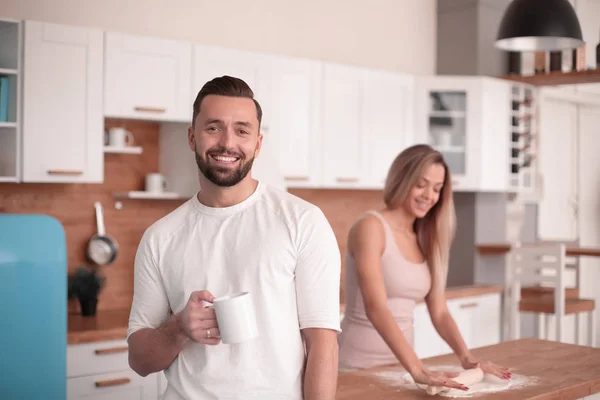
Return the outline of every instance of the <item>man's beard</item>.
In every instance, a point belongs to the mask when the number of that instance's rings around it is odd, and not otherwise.
[[[195,154],[196,162],[199,169],[206,178],[215,185],[223,187],[230,187],[236,185],[244,179],[250,171],[254,161],[254,157],[246,161],[244,156],[240,153],[229,151],[223,147],[218,147],[207,152],[206,160],[196,150]],[[211,166],[208,159],[208,154],[215,155],[228,155],[238,157],[239,161],[238,167],[234,169]]]

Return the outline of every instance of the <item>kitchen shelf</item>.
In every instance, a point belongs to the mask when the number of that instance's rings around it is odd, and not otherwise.
[[[1,176],[0,177],[0,183],[17,183],[18,181],[17,177]]]
[[[506,75],[501,78],[508,80],[539,86],[571,85],[595,83],[600,83],[600,69],[589,69],[591,70],[566,72],[557,72],[539,73],[531,76],[511,75]]]
[[[190,196],[183,196],[177,193],[171,192],[155,193],[144,191],[130,191],[128,192],[114,193],[113,197],[117,198],[153,200],[177,200],[188,199]]]
[[[17,127],[17,123],[15,122],[0,122],[0,128],[15,128]]]
[[[142,154],[143,151],[142,147],[120,147],[108,146],[104,146],[104,153],[125,154]]]

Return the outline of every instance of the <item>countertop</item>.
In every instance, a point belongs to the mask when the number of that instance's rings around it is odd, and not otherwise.
[[[476,246],[478,251],[482,255],[498,255],[507,253],[510,250],[511,246],[509,243],[492,243],[488,244],[480,244]],[[585,256],[600,257],[600,248],[588,247],[572,246],[566,245],[566,256]]]
[[[68,333],[67,344],[77,344],[94,342],[99,341],[125,339],[127,331],[129,314],[129,309],[121,309],[123,310],[98,311],[96,316],[92,317],[86,317],[76,314],[68,314]],[[502,291],[502,286],[496,285],[469,285],[471,286],[453,287],[448,288],[446,292],[447,299],[453,299],[492,293],[497,293]],[[343,312],[345,307],[341,304],[341,311]]]
[[[488,359],[512,369],[513,373],[538,378],[532,385],[501,392],[476,395],[475,398],[484,400],[533,399],[539,400],[583,398],[592,394],[600,392],[600,348],[594,348],[541,340],[533,338],[527,338],[472,350],[474,355],[482,359]],[[381,372],[404,371],[401,366],[395,365],[339,374],[336,400],[351,400],[376,399],[380,400],[395,399],[415,400],[422,399],[431,400],[432,397],[420,389],[394,386],[374,374]],[[458,365],[454,355],[444,355],[423,360],[426,365]]]

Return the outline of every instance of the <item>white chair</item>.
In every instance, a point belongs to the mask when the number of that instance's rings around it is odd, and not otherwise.
[[[525,244],[517,243],[512,247],[508,260],[505,295],[508,295],[508,306],[509,338],[514,339],[520,338],[520,316],[522,312],[536,313],[540,315],[538,326],[538,338],[543,339],[548,336],[544,328],[550,316],[554,316],[556,327],[555,341],[564,341],[564,323],[565,315],[575,314],[576,322],[576,340],[579,345],[579,328],[581,315],[587,312],[588,320],[588,345],[594,347],[595,323],[594,319],[595,301],[591,299],[583,299],[578,297],[578,292],[566,287],[567,268],[571,267],[575,269],[576,287],[578,276],[578,263],[571,266],[567,265],[566,247],[564,243],[541,243]],[[528,295],[523,296],[523,285],[538,285]]]

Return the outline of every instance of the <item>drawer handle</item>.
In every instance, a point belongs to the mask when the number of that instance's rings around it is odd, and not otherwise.
[[[75,170],[49,170],[46,172],[50,175],[83,175],[83,171]]]
[[[106,387],[117,386],[127,384],[131,382],[132,381],[128,378],[120,378],[116,379],[99,381],[95,382],[95,386],[98,387]]]
[[[340,183],[347,183],[358,182],[359,180],[358,178],[346,177],[339,177],[335,179],[337,180],[336,181]]]
[[[308,181],[309,179],[308,177],[304,176],[287,176],[283,178],[287,181]]]
[[[117,347],[102,349],[96,349],[95,352],[96,355],[103,355],[119,353],[128,351],[128,346],[125,346],[121,347]]]
[[[462,309],[473,308],[478,306],[478,302],[473,302],[469,303],[465,303],[460,305],[461,310]]]
[[[134,107],[134,110],[140,112],[147,112],[162,113],[166,112],[166,108],[158,107],[149,107],[138,106]]]

